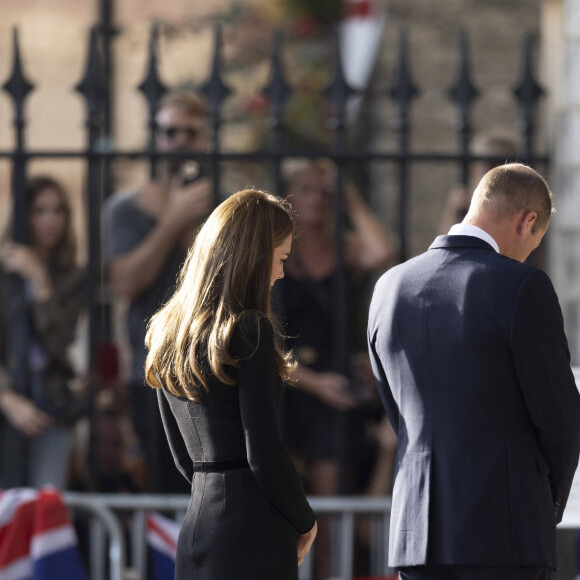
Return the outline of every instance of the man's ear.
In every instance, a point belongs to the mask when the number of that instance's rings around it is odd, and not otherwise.
[[[523,237],[527,232],[531,232],[532,229],[537,219],[537,212],[533,211],[524,210],[521,214],[518,224],[518,234]]]

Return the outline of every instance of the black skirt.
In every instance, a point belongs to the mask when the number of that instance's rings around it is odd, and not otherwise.
[[[257,482],[249,468],[211,473],[196,472],[193,479],[191,499],[178,540],[175,579],[180,580],[192,579],[199,580],[298,580],[296,537],[295,530],[288,520],[273,506]]]

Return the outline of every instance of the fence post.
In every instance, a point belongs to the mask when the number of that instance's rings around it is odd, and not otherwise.
[[[271,147],[274,153],[280,153],[283,146],[284,130],[285,132],[284,119],[286,102],[292,93],[292,90],[286,81],[285,70],[281,54],[283,41],[283,36],[282,31],[278,29],[275,33],[271,64],[270,79],[268,85],[261,92],[269,98],[271,109],[271,114],[269,122],[272,136]],[[275,192],[279,195],[283,187],[281,170],[282,160],[281,156],[277,156],[274,161],[274,176]]]
[[[408,61],[408,49],[405,31],[400,31],[398,60],[395,80],[389,92],[390,97],[398,103],[398,118],[395,125],[398,134],[399,172],[399,227],[400,249],[400,261],[404,262],[408,256],[408,229],[407,218],[409,189],[408,185],[409,175],[408,163],[409,155],[408,139],[409,125],[408,117],[411,102],[419,93],[412,79]]]
[[[149,138],[148,136],[149,168],[150,176],[153,180],[156,175],[156,118],[157,107],[160,99],[167,89],[160,79],[158,72],[157,45],[158,41],[158,26],[155,22],[151,28],[148,50],[149,55],[147,71],[145,78],[137,88],[144,96],[147,102],[148,110],[148,120]]]
[[[533,115],[536,102],[544,93],[544,91],[534,78],[532,58],[532,37],[528,32],[524,39],[523,53],[521,69],[521,74],[519,84],[514,88],[513,93],[520,102],[522,109],[521,130],[523,138],[523,153],[524,157],[523,161],[530,162],[534,159],[533,151],[534,121]]]
[[[346,207],[344,173],[344,166],[340,156],[346,149],[346,125],[345,121],[347,100],[356,92],[348,85],[344,75],[340,50],[339,35],[335,31],[334,42],[334,73],[331,83],[325,92],[329,98],[333,114],[334,131],[332,147],[332,152],[337,155],[336,169],[335,216],[335,241],[337,256],[337,263],[333,278],[333,310],[334,314],[333,345],[333,365],[335,372],[348,376],[349,369],[348,316],[346,304],[346,276],[345,261]],[[338,488],[339,493],[347,493],[347,451],[348,447],[347,432],[347,412],[337,412],[335,416],[335,434],[338,445],[337,459],[339,467]]]
[[[461,171],[460,182],[467,187],[469,180],[469,144],[471,132],[471,128],[469,119],[472,101],[479,95],[479,92],[473,84],[471,79],[467,33],[462,29],[459,38],[460,60],[456,81],[454,85],[450,88],[449,93],[450,98],[457,103],[458,113],[457,128],[459,136],[461,160]]]
[[[104,141],[108,149],[113,147],[114,140],[114,82],[115,78],[114,71],[114,61],[112,53],[112,41],[119,31],[113,24],[114,16],[115,0],[99,0],[99,13],[100,19],[98,29],[102,41],[103,57],[103,78],[104,88],[103,117]],[[104,179],[103,183],[106,194],[110,194],[114,185],[114,182],[111,171],[111,158],[104,160]]]
[[[221,77],[222,61],[222,31],[220,25],[216,25],[214,39],[214,53],[211,72],[209,78],[203,86],[202,89],[203,94],[207,97],[209,105],[209,118],[212,130],[211,161],[211,173],[213,184],[214,207],[218,205],[220,201],[220,173],[219,154],[221,150],[220,135],[220,127],[222,122],[221,115],[221,103],[231,94],[231,90],[226,86]]]
[[[101,237],[100,227],[102,183],[102,161],[97,150],[97,145],[102,132],[104,92],[103,87],[103,68],[99,52],[97,31],[94,27],[90,33],[88,56],[84,76],[75,88],[85,99],[87,107],[86,125],[87,129],[86,156],[88,161],[87,174],[87,210],[88,248],[87,281],[87,298],[89,306],[89,372],[92,378],[97,375],[97,351],[102,339],[102,324],[103,320],[101,307],[103,303],[102,288],[101,283],[104,277],[101,260]]]
[[[25,154],[25,140],[24,135],[25,123],[23,111],[26,98],[34,87],[26,78],[23,71],[20,54],[18,31],[15,27],[13,33],[13,63],[11,76],[2,87],[12,98],[15,112],[13,120],[15,135],[15,145],[13,155],[12,179],[13,220],[11,233],[13,241],[22,244],[28,243],[28,216],[29,212],[26,188],[26,174],[27,158]],[[30,395],[29,370],[29,332],[25,284],[23,278],[11,274],[10,297],[11,306],[8,325],[9,337],[6,356],[12,381],[12,388],[18,393],[26,396]],[[4,487],[15,487],[25,485],[27,478],[27,469],[28,447],[26,438],[6,422],[3,443],[5,456],[10,458],[11,470],[4,469],[3,482]]]

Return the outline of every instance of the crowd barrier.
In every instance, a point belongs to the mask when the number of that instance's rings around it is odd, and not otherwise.
[[[189,495],[95,494],[64,492],[63,499],[72,512],[81,511],[90,514],[90,580],[141,580],[147,577],[146,513],[150,511],[162,512],[178,522],[182,521],[190,499]],[[391,503],[390,497],[348,497],[310,497],[309,500],[317,516],[330,516],[332,533],[331,563],[336,578],[352,579],[354,563],[355,531],[355,517],[366,516],[369,520],[369,565],[371,577],[387,577],[394,572],[388,567],[387,556]],[[564,520],[559,527],[573,529],[580,527],[580,473],[576,474]],[[312,577],[312,551],[299,569],[299,580],[308,580]],[[573,367],[574,376],[580,389],[580,367]],[[128,529],[121,526],[121,515],[128,520]],[[130,545],[126,545],[126,535]]]
[[[65,492],[63,497],[74,518],[78,511],[90,514],[90,546],[89,563],[91,580],[141,580],[147,577],[146,513],[150,511],[157,511],[167,514],[178,522],[182,521],[190,499],[188,495],[166,495],[96,494]],[[384,577],[393,573],[387,564],[387,551],[391,503],[389,497],[310,497],[309,500],[317,516],[329,516],[331,521],[332,538],[331,559],[336,578],[352,578],[354,565],[355,523],[357,516],[367,517],[369,528],[369,567],[371,576]],[[299,570],[299,580],[307,580],[311,578],[313,552],[310,553]],[[121,517],[126,518],[125,527],[121,523]],[[125,545],[127,536],[129,540],[129,546]]]

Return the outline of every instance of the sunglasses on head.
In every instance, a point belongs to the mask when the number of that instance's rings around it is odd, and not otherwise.
[[[192,140],[198,137],[200,133],[198,129],[191,127],[167,126],[159,126],[156,130],[165,137],[170,140],[174,139],[181,133],[185,134],[187,138]]]

